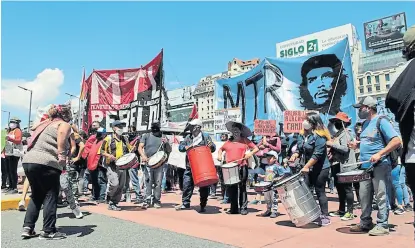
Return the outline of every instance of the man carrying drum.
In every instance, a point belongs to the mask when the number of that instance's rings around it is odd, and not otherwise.
[[[179,152],[186,152],[193,147],[202,146],[208,146],[212,153],[216,151],[216,147],[209,135],[207,133],[203,133],[201,130],[203,123],[198,119],[194,119],[189,123],[191,134],[188,134],[183,141],[179,144]],[[183,176],[183,185],[182,204],[175,207],[176,210],[185,210],[190,209],[190,203],[191,197],[193,193],[194,187],[194,183],[188,157],[186,155],[186,169]],[[200,208],[199,212],[201,213],[205,212],[205,208],[207,204],[210,189],[210,186],[209,186],[199,188],[200,196]]]
[[[123,132],[123,127],[127,126],[125,123],[117,120],[112,123],[113,134],[106,137],[103,142],[101,150],[101,155],[105,157],[105,163],[107,167],[108,189],[109,210],[118,211],[122,210],[117,206],[122,197],[123,187],[125,186],[126,176],[126,170],[121,170],[116,166],[115,161],[120,158],[124,155],[128,153],[132,148],[126,138],[122,136]]]
[[[151,126],[151,133],[148,133],[142,136],[139,146],[138,150],[141,157],[141,161],[149,166],[144,166],[144,170],[146,189],[146,199],[142,206],[143,209],[145,209],[151,205],[151,200],[152,194],[154,198],[153,205],[156,208],[161,208],[161,186],[163,175],[163,170],[164,164],[167,159],[168,155],[171,153],[172,149],[165,135],[162,134],[160,128],[160,122],[154,122]],[[150,161],[151,157],[157,155],[159,151],[164,152],[164,155],[157,159],[154,164]],[[152,193],[153,185],[154,183],[154,196]]]

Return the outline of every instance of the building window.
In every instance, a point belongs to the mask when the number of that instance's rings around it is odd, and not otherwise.
[[[390,89],[390,85],[388,84],[386,84],[386,89],[389,90]]]
[[[379,84],[380,83],[379,76],[375,76],[376,85],[377,84]]]
[[[390,75],[389,74],[385,74],[385,79],[388,83],[390,80]]]
[[[376,86],[376,91],[380,92],[378,91],[380,91],[380,86]]]
[[[360,78],[359,81],[359,85],[362,86],[363,86],[363,78]]]
[[[381,101],[382,99],[382,97],[377,97],[377,101]]]
[[[363,88],[360,88],[362,89],[358,89],[360,90],[360,94],[363,94],[364,92]]]
[[[373,92],[372,91],[372,87],[367,87],[368,94],[369,93]]]
[[[367,84],[371,84],[371,76],[367,76]]]

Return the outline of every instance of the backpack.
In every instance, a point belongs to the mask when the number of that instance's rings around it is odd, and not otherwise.
[[[394,168],[399,164],[399,160],[402,154],[402,145],[396,149],[391,152],[390,152],[388,156],[390,157],[392,168]],[[377,121],[376,125],[378,132],[380,135],[385,146],[387,146],[388,143],[387,143],[385,138],[381,130],[380,129],[380,123],[382,119],[385,119],[391,122],[386,116],[380,116]]]

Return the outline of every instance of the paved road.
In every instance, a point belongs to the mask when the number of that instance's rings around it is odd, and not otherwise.
[[[29,240],[22,240],[20,237],[21,228],[25,213],[21,213],[17,211],[3,211],[1,214],[1,246],[11,248],[31,248],[35,247],[50,248],[56,248],[93,247],[97,248],[101,247],[106,248],[110,247],[123,248],[140,247],[197,248],[219,248],[232,247],[226,245],[189,236],[146,226],[131,222],[113,218],[97,214],[91,214],[85,217],[81,220],[74,219],[72,214],[69,209],[64,208],[58,210],[58,228],[69,236],[63,240],[39,240],[37,237]],[[36,230],[39,234],[41,227],[41,216]]]

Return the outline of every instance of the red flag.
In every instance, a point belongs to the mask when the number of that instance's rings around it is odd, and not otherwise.
[[[80,99],[83,100],[84,100],[86,95],[87,87],[85,79],[85,67],[83,70],[83,74],[81,84],[81,90]]]
[[[189,117],[188,122],[189,122],[194,119],[198,119],[198,115],[197,106],[198,105],[194,104],[192,111]]]
[[[174,135],[173,140],[173,144],[179,144],[180,143],[178,137],[177,139],[176,135]]]

